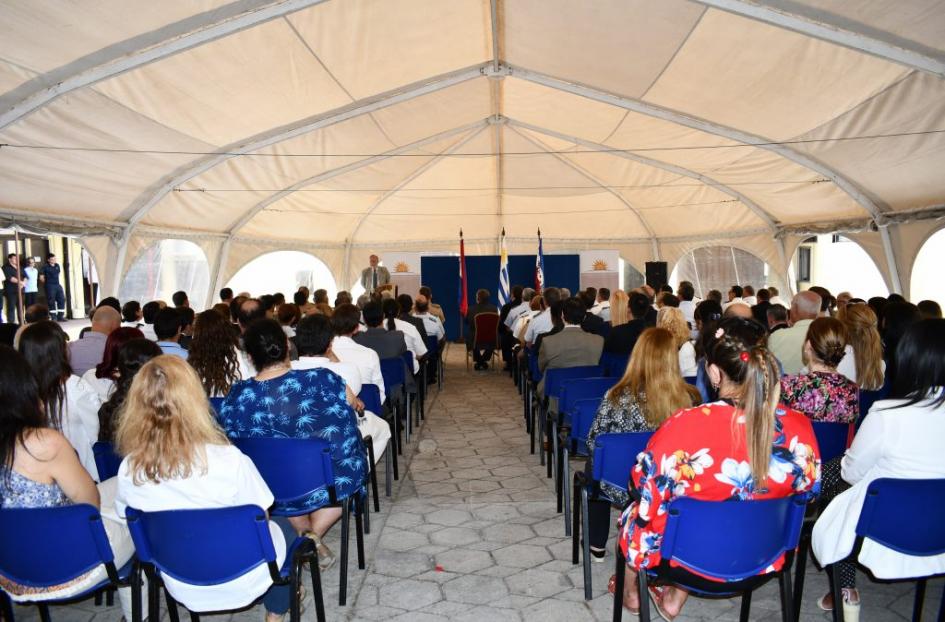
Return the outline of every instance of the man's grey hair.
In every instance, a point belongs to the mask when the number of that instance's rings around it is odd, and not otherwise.
[[[535,294],[535,290],[532,288],[523,288],[522,299],[525,302],[529,302],[533,298]]]

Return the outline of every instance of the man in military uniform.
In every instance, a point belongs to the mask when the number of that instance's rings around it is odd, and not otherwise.
[[[65,300],[64,291],[60,281],[61,267],[57,262],[55,254],[51,253],[47,256],[47,260],[40,271],[40,280],[44,285],[50,317],[60,322],[65,320]]]

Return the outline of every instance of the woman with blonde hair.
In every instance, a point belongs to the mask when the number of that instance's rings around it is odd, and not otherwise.
[[[224,432],[210,415],[210,407],[201,381],[187,362],[177,356],[161,355],[146,363],[135,376],[120,413],[116,439],[118,452],[125,457],[119,468],[116,510],[123,517],[128,506],[148,513],[175,509],[201,509],[253,505],[265,509],[272,505],[274,497],[251,460],[230,444]],[[268,567],[262,565],[226,583],[210,586],[199,586],[181,582],[167,575],[163,577],[166,588],[174,598],[192,611],[213,611],[248,606],[263,594],[268,622],[278,622],[289,608],[289,586],[273,586]],[[279,565],[283,563],[286,553],[286,540],[279,526],[271,522],[269,526]]]
[[[681,376],[688,378],[695,377],[698,372],[695,348],[690,338],[690,330],[683,314],[679,308],[665,306],[658,311],[657,318],[657,327],[667,329],[673,336],[678,352],[678,359]]]
[[[588,435],[587,445],[589,456],[593,455],[596,437],[600,434],[623,432],[641,432],[655,429],[674,412],[700,402],[699,392],[683,380],[679,372],[676,342],[672,334],[663,328],[651,328],[644,331],[636,342],[623,377],[608,392],[602,401]],[[588,530],[593,561],[603,561],[610,522],[610,501],[591,501]],[[602,490],[616,505],[624,506],[629,500],[626,491],[603,483]],[[586,465],[587,473],[591,472],[591,457]]]
[[[860,389],[873,391],[881,388],[884,384],[885,366],[883,355],[882,341],[879,333],[877,316],[871,307],[865,304],[845,304],[840,310],[838,318],[845,326],[848,338],[844,356],[836,368],[838,372],[857,384]]]
[[[622,325],[630,321],[630,317],[628,303],[629,299],[627,294],[623,289],[618,289],[611,293],[610,304],[610,321],[611,327]]]
[[[777,361],[764,343],[765,328],[752,320],[733,318],[723,320],[707,340],[706,362],[709,379],[718,390],[719,401],[681,410],[666,420],[653,435],[630,475],[635,500],[621,516],[619,543],[628,565],[623,597],[624,606],[637,613],[640,599],[635,587],[638,570],[661,565],[661,545],[667,521],[666,506],[679,497],[728,502],[786,497],[813,489],[821,476],[816,439],[810,421],[801,413],[780,405],[780,373]],[[650,594],[663,619],[670,620],[678,615],[688,596],[687,590],[675,585],[651,588]],[[717,591],[723,579],[709,577],[681,564],[668,569],[666,578],[706,591]],[[706,538],[735,538],[757,537],[749,534],[705,533]],[[776,571],[783,567],[784,557],[772,563],[768,571]],[[740,591],[738,583],[730,583],[733,592]]]

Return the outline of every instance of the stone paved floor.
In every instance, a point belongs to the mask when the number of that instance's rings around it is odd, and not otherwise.
[[[610,553],[605,564],[593,564],[594,600],[584,602],[581,567],[570,564],[570,540],[564,537],[562,517],[555,512],[553,487],[535,457],[530,455],[521,413],[521,401],[508,377],[494,372],[466,372],[460,347],[451,347],[444,390],[430,394],[426,422],[405,450],[400,481],[395,483],[393,499],[382,499],[381,514],[372,514],[372,534],[367,537],[367,570],[357,570],[352,546],[348,607],[337,606],[338,574],[335,567],[324,578],[328,620],[400,620],[413,622],[518,620],[555,621],[610,620],[612,600],[605,587],[614,566]],[[910,584],[883,585],[870,582],[860,578],[864,603],[860,618],[867,622],[910,619],[913,592]],[[738,601],[692,599],[678,620],[738,620]],[[102,622],[120,620],[119,608],[96,607],[89,602],[53,609],[53,620]],[[815,599],[826,591],[826,578],[810,565],[801,616],[802,620],[830,620],[816,608]],[[780,620],[776,583],[760,589],[753,598],[752,620]],[[209,620],[258,621],[264,618],[260,606],[234,615],[205,616]],[[930,584],[926,607],[927,620],[935,615],[942,590],[942,581]],[[36,620],[35,610],[17,607],[17,619]],[[314,608],[309,594],[303,619],[314,620]],[[333,550],[338,551],[337,528],[327,538]]]

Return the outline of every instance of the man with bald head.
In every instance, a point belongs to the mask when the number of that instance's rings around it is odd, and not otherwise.
[[[754,319],[751,307],[747,304],[743,302],[732,302],[727,305],[723,313],[723,318],[738,317],[746,319]]]
[[[813,291],[805,291],[799,293],[793,298],[790,313],[790,327],[772,333],[769,339],[769,348],[781,362],[784,374],[798,374],[803,366],[802,351],[809,326],[813,320],[817,318],[821,307],[821,297]]]
[[[121,318],[120,313],[110,306],[105,305],[96,309],[92,316],[92,323],[91,330],[87,331],[82,338],[69,344],[69,355],[73,373],[78,376],[82,376],[87,371],[95,367],[102,362],[106,342],[109,334],[121,326]]]

